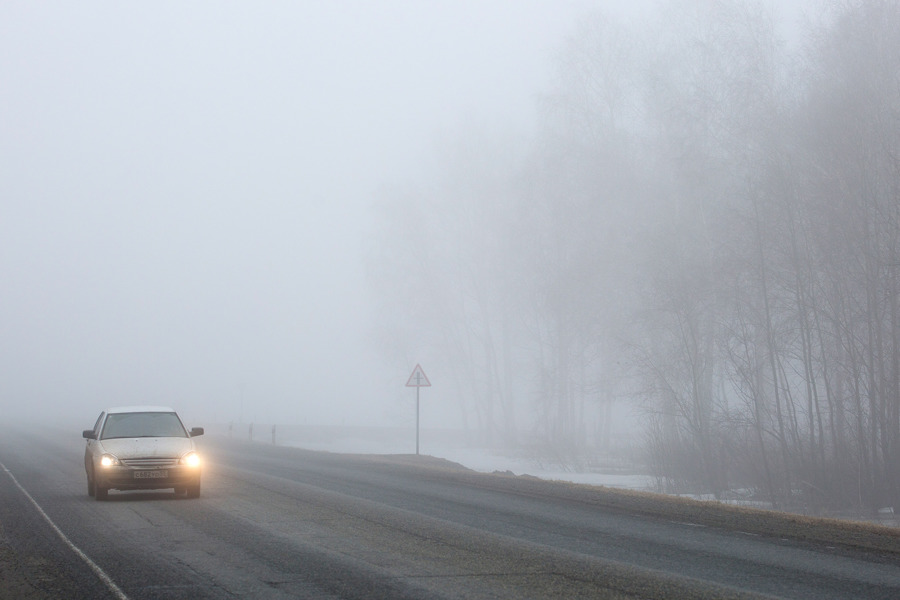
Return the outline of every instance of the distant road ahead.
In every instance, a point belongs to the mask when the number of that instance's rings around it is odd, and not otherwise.
[[[198,438],[207,461],[200,500],[176,499],[169,492],[111,492],[108,503],[87,497],[79,425],[70,432],[0,430],[0,570],[0,598],[309,598],[320,599],[563,598],[707,598],[900,599],[900,544],[873,552],[826,541],[801,541],[677,519],[633,514],[627,504],[614,510],[569,485],[471,473],[430,457],[354,457],[245,443],[212,436]]]

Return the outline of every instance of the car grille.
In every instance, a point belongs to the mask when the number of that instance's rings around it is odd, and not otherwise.
[[[144,468],[155,467],[165,467],[172,466],[177,464],[177,458],[145,457],[135,458],[121,459],[123,464],[130,467],[140,467]]]

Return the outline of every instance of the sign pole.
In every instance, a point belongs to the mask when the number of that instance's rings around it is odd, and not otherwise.
[[[417,401],[416,406],[416,455],[419,456],[419,442],[420,420],[420,403],[419,398],[420,390],[421,386],[416,386]]]
[[[431,386],[430,382],[419,364],[417,364],[406,384],[407,387],[416,387],[416,455],[419,455],[420,451],[420,388]]]

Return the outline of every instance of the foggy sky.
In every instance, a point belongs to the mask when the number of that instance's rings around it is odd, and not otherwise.
[[[421,177],[421,158],[435,138],[471,115],[526,129],[534,118],[534,99],[551,75],[553,53],[581,16],[598,7],[635,15],[608,2],[537,0],[360,2],[242,2],[64,3],[4,2],[0,8],[0,400],[5,410],[70,415],[89,427],[101,407],[135,403],[166,404],[203,421],[366,422],[413,418],[403,403],[414,396],[403,385],[414,365],[384,365],[371,341],[363,252],[370,206],[380,185]],[[442,401],[437,380],[430,400]]]

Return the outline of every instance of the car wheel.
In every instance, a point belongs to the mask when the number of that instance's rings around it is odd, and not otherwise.
[[[94,484],[90,478],[87,478],[87,492],[89,497],[94,497],[95,493],[95,488]]]
[[[190,498],[195,499],[200,497],[200,483],[199,480],[196,484],[191,486],[187,488],[187,497]]]
[[[107,500],[108,496],[108,488],[106,488],[95,485],[95,499],[98,501],[103,501]]]

